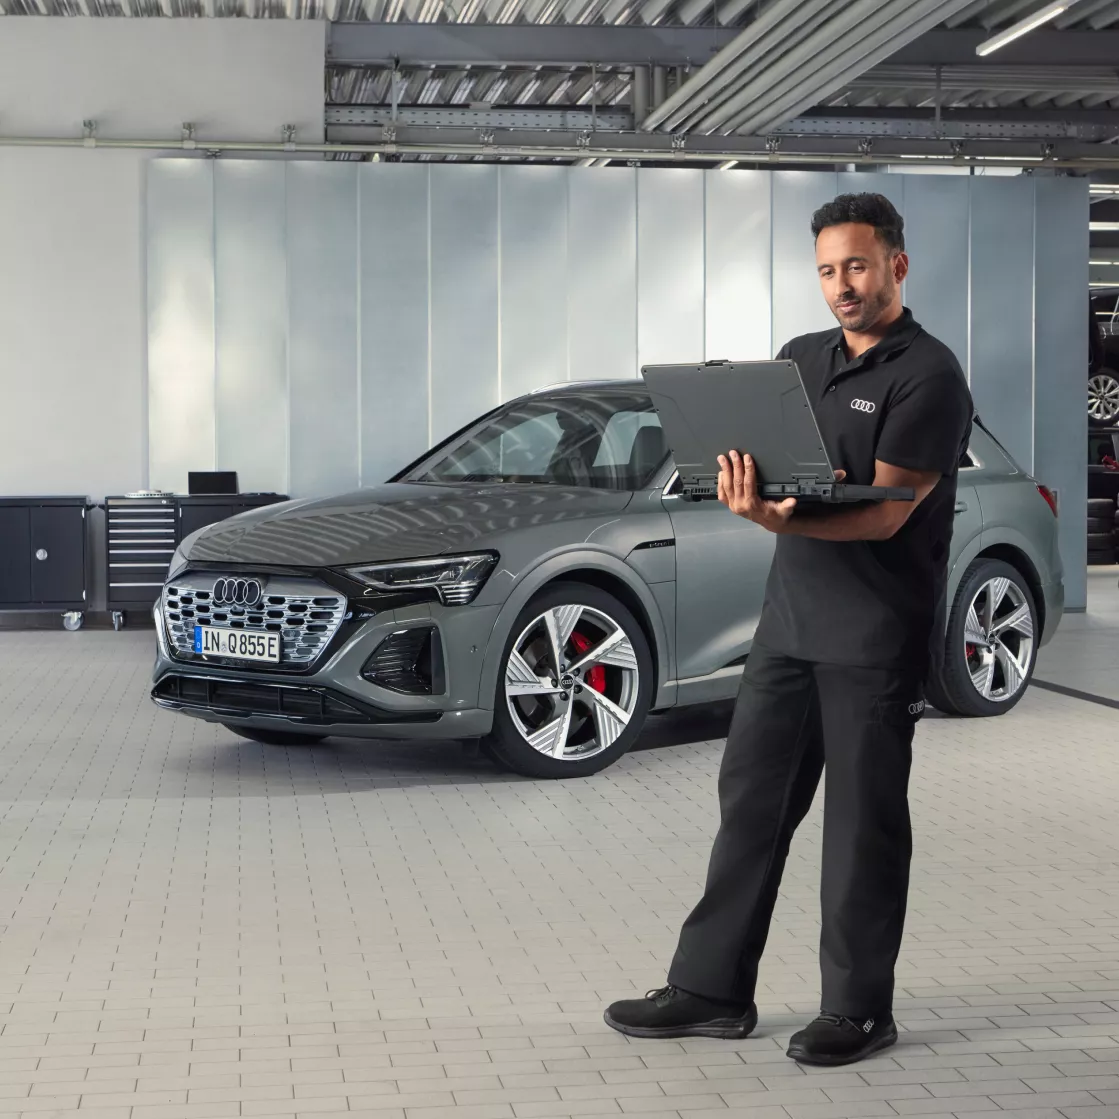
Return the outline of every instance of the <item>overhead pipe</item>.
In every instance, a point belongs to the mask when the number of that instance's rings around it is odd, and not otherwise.
[[[631,90],[631,100],[632,114],[634,122],[641,121],[649,112],[650,77],[649,68],[644,65],[637,65],[633,71]]]
[[[857,36],[852,50],[840,54],[821,68],[814,65],[808,78],[797,83],[783,95],[775,96],[771,91],[765,96],[764,106],[751,106],[734,119],[721,118],[724,131],[743,131],[749,134],[755,129],[766,130],[810,107],[822,96],[842,84],[844,78],[863,71],[895,53],[906,44],[938,25],[949,15],[963,7],[967,0],[926,0],[910,7],[916,14],[916,19],[909,13],[890,20],[870,35],[861,34]]]
[[[706,87],[713,83],[741,54],[752,46],[762,35],[767,34],[789,15],[795,13],[805,0],[777,0],[772,6],[754,20],[675,91],[672,97],[657,105],[647,118],[639,123],[640,130],[651,131],[658,127],[675,112],[689,103]]]
[[[381,157],[388,154],[481,156],[488,158],[509,157],[575,160],[589,158],[626,162],[673,161],[673,153],[664,148],[587,148],[578,144],[565,147],[536,144],[437,143],[407,142],[353,143],[308,143],[269,141],[113,139],[66,137],[24,137],[0,136],[0,147],[73,148],[159,151],[171,156],[190,150],[196,157],[227,152],[325,155],[358,154]],[[912,166],[924,164],[949,165],[952,158],[941,152],[902,155],[882,153],[852,155],[849,151],[763,150],[764,137],[740,137],[739,147],[682,152],[686,161],[719,164],[729,161],[767,163],[883,165]],[[1119,150],[1108,159],[1092,155],[1082,157],[1046,158],[1043,162],[1037,157],[956,156],[956,165],[1002,167],[1019,166],[1119,172]],[[743,141],[754,140],[755,147],[747,150]]]
[[[721,104],[691,118],[688,127],[702,133],[714,131],[725,120],[760,98],[797,80],[803,68],[813,68],[846,51],[862,37],[895,14],[911,10],[914,0],[857,0],[832,18],[821,23],[772,66],[760,70],[751,80],[731,91]],[[925,4],[941,5],[945,0],[920,0]]]
[[[652,94],[654,110],[665,102],[667,94],[667,68],[663,65],[653,65],[652,70]],[[635,118],[635,122],[640,126],[640,121]]]
[[[779,24],[762,35],[721,73],[711,84],[688,104],[671,115],[664,123],[664,131],[687,131],[691,122],[697,119],[734,94],[738,79],[751,68],[770,65],[769,57],[782,50],[800,27],[818,18],[824,18],[823,13],[835,6],[835,0],[802,0],[795,11]],[[781,66],[781,58],[779,54],[772,62],[773,66]]]

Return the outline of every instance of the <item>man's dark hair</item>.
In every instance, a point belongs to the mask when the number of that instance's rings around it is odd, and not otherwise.
[[[891,253],[904,251],[903,219],[892,204],[885,196],[875,193],[841,194],[820,208],[813,214],[811,228],[815,239],[823,229],[842,224],[853,223],[866,224],[874,227],[879,238]]]

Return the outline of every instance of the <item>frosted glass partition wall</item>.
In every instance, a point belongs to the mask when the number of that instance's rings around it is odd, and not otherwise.
[[[905,295],[920,321],[954,348],[970,377],[979,412],[1021,462],[1059,490],[1070,606],[1084,606],[1085,410],[1088,195],[1085,180],[1050,177],[966,177],[798,172],[167,159],[150,164],[147,218],[151,486],[183,490],[188,469],[236,469],[243,489],[316,496],[374,484],[482,411],[538,386],[568,379],[636,376],[645,362],[768,357],[792,334],[835,325],[816,288],[809,221],[813,208],[843,190],[876,190],[888,195],[905,215],[912,268]]]

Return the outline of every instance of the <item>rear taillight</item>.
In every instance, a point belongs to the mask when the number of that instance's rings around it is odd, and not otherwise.
[[[1058,516],[1058,509],[1057,500],[1055,494],[1042,484],[1036,483],[1038,491],[1048,504],[1054,516]]]

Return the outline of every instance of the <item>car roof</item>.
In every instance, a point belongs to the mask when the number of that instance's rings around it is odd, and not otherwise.
[[[524,399],[529,397],[546,393],[555,393],[591,387],[632,389],[639,386],[644,388],[644,382],[639,378],[605,378],[601,379],[585,379],[574,381],[566,381],[556,382],[534,389],[522,395]]]

